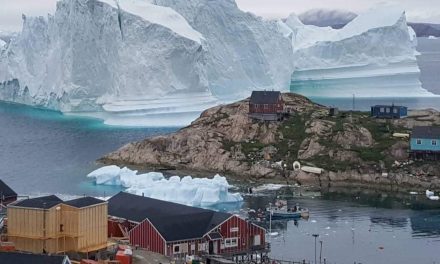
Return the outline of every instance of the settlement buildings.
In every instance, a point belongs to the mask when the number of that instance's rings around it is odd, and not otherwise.
[[[0,210],[1,212],[1,207],[2,205],[5,206],[8,204],[17,200],[17,193],[14,191],[5,183],[0,179]]]
[[[384,118],[399,119],[407,116],[408,114],[408,108],[404,106],[386,105],[376,105],[371,107],[371,116],[373,117],[380,118]]]
[[[416,126],[413,130],[411,136],[410,146],[411,150],[410,153],[413,158],[417,159],[436,160],[440,160],[440,127],[424,126]]]
[[[248,252],[254,252],[265,249],[265,233],[264,229],[237,216],[226,213],[217,212],[154,199],[121,192],[109,200],[109,235],[127,234],[131,245],[171,257],[181,257],[187,255],[233,255]]]
[[[8,220],[8,240],[14,243],[17,250],[36,253],[55,253],[72,251],[86,253],[96,251],[107,247],[107,217],[108,213],[107,202],[91,197],[86,197],[64,202],[56,196],[48,196],[30,199],[22,200],[15,203],[9,204],[7,212]]]
[[[265,121],[278,121],[282,120],[284,113],[284,102],[281,93],[278,91],[253,91],[249,103],[249,116],[253,119]]]

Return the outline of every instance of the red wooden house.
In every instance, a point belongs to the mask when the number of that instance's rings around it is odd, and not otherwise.
[[[121,192],[109,200],[109,222],[123,222],[127,220],[130,224],[125,227],[133,226],[128,232],[130,244],[141,248],[168,256],[200,255],[213,254],[219,255],[226,254],[230,255],[241,254],[245,252],[264,250],[266,245],[265,236],[265,229],[247,221],[235,215],[207,210],[130,194]]]
[[[254,119],[262,120],[267,121],[278,121],[282,119],[284,112],[284,102],[281,93],[278,91],[253,91],[249,103],[249,116]]]

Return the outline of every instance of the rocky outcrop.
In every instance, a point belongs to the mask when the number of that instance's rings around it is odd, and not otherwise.
[[[440,119],[435,111],[419,112],[416,116],[400,120],[386,121],[370,118],[367,113],[358,113],[352,116],[329,117],[327,108],[313,103],[305,97],[293,94],[283,94],[286,106],[293,114],[282,122],[259,122],[248,118],[248,101],[244,100],[233,104],[219,106],[206,110],[189,126],[169,135],[152,137],[139,142],[130,143],[118,150],[103,157],[101,161],[105,163],[132,164],[156,168],[207,171],[232,175],[246,179],[278,181],[293,181],[303,184],[310,184],[323,187],[338,184],[353,183],[379,185],[414,186],[422,188],[428,186],[439,186],[440,164],[416,163],[408,161],[408,140],[392,137],[393,132],[409,132],[405,129],[418,122],[431,122],[428,124],[440,124]],[[325,169],[321,176],[294,169],[293,161],[299,161],[302,165],[315,166]]]

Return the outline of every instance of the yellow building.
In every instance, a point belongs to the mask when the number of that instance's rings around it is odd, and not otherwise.
[[[57,253],[73,251],[76,252],[90,252],[102,249],[107,247],[107,221],[108,209],[107,202],[102,200],[90,197],[86,197],[64,202],[55,195],[19,201],[8,206],[8,240],[14,243],[17,250],[38,253]]]

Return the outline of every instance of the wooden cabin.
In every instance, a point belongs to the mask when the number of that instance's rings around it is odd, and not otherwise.
[[[408,114],[408,108],[404,106],[388,105],[376,105],[371,107],[371,117],[382,118],[399,119],[407,116]]]
[[[411,134],[410,145],[410,156],[415,159],[436,160],[440,160],[440,127],[424,126],[415,126]]]
[[[0,263],[3,264],[72,264],[68,256],[60,255],[50,255],[36,254],[17,252],[0,252]]]
[[[282,120],[284,113],[284,109],[285,105],[280,91],[253,91],[249,103],[249,116],[253,119],[265,121],[278,121]]]
[[[8,186],[5,182],[0,179],[0,204],[4,206],[5,206],[8,204],[17,200],[17,193]],[[0,205],[0,207],[0,212],[2,209]]]
[[[132,227],[128,232],[130,244],[153,252],[172,257],[182,257],[188,255],[220,255],[225,254],[232,255],[266,250],[265,229],[247,221],[235,215],[182,205],[121,192],[109,200],[109,221],[128,221]]]
[[[58,253],[71,251],[87,253],[100,250],[107,247],[107,202],[91,197],[86,197],[64,202],[56,196],[47,196],[19,201],[8,206],[8,240],[14,243],[17,250],[35,253]]]

